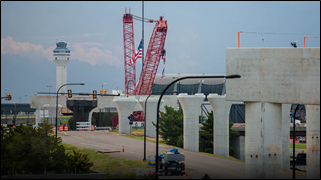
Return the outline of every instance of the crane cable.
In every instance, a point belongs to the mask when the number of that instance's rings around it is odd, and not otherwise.
[[[133,19],[146,22],[151,22],[149,23],[155,22],[155,20],[147,18],[143,18],[132,14],[133,18]]]

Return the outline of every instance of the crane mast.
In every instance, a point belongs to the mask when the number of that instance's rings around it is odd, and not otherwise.
[[[156,25],[155,26],[152,34],[150,40],[146,55],[145,60],[138,84],[135,89],[134,91],[135,95],[148,95],[150,94],[157,70],[161,56],[163,56],[165,51],[164,48],[165,40],[168,28],[166,20],[163,20],[163,16],[160,16],[160,19],[156,21]]]
[[[125,78],[125,90],[126,94],[134,94],[134,91],[136,83],[136,70],[135,68],[136,64],[134,63],[131,65],[130,61],[135,52],[134,40],[134,36],[133,17],[131,13],[130,15],[130,9],[129,7],[129,12],[128,14],[125,8],[125,13],[123,16],[123,27],[124,47],[124,58]]]

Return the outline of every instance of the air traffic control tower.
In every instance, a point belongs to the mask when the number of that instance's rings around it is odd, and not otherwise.
[[[56,93],[58,90],[62,85],[67,83],[67,65],[69,61],[70,57],[70,51],[67,47],[67,42],[64,40],[60,40],[56,42],[56,46],[57,46],[53,51],[53,57],[54,61],[56,64]],[[67,86],[65,86],[61,88],[59,92],[62,93],[67,93]]]

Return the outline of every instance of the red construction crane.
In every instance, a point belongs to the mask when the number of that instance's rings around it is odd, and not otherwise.
[[[164,49],[165,40],[167,32],[167,21],[163,20],[163,16],[160,16],[160,20],[155,21],[151,19],[143,18],[130,14],[130,8],[128,14],[125,8],[125,13],[123,16],[123,25],[124,45],[124,49],[125,83],[125,88],[126,94],[133,95],[150,95],[152,87],[160,60],[160,57],[162,57],[165,63],[165,57],[166,52]],[[156,22],[149,44],[140,78],[138,85],[135,88],[136,82],[136,76],[135,63],[130,62],[132,57],[135,53],[133,23],[133,19],[145,22],[151,23]],[[135,121],[144,121],[143,111],[132,112],[135,118],[134,122]]]
[[[157,70],[159,63],[161,55],[162,56],[165,63],[165,58],[164,58],[166,51],[164,50],[164,46],[168,27],[167,25],[167,21],[163,20],[163,16],[160,16],[160,19],[156,21],[156,25],[155,26],[152,34],[150,40],[143,67],[138,84],[136,87],[134,91],[136,96],[137,95],[148,95],[152,92],[151,91]]]
[[[125,8],[125,13],[123,16],[123,24],[124,46],[124,55],[125,77],[125,88],[126,94],[133,95],[149,95],[151,91],[161,56],[165,63],[165,59],[164,57],[166,53],[164,49],[165,40],[167,32],[167,21],[163,20],[163,16],[160,16],[160,20],[155,21],[155,20],[144,18],[143,20],[141,17],[130,14],[130,8],[128,14]],[[145,60],[138,85],[135,88],[136,82],[136,76],[135,63],[131,64],[130,61],[135,52],[134,40],[133,19],[138,20],[145,22],[156,22],[149,44],[146,55]]]
[[[136,83],[136,70],[135,68],[136,64],[134,63],[131,65],[130,61],[135,52],[134,40],[134,36],[133,17],[131,13],[130,15],[130,7],[129,9],[129,13],[127,13],[126,7],[125,9],[125,13],[123,16],[123,26],[124,46],[124,58],[125,78],[125,88],[126,94],[133,94]]]

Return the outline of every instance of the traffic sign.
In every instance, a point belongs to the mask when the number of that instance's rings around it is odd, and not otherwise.
[[[134,123],[131,121],[130,120],[129,125],[132,125]]]
[[[131,122],[132,121],[134,120],[134,116],[131,114],[132,115],[128,116],[128,118]]]

